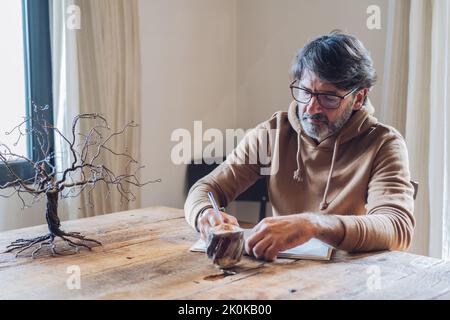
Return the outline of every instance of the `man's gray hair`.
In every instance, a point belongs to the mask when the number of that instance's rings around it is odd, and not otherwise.
[[[310,71],[317,75],[321,80],[328,82],[334,85],[339,89],[344,90],[363,89],[367,88],[370,90],[376,82],[377,77],[370,54],[359,39],[353,36],[337,30],[327,35],[316,38],[304,46],[298,53],[294,60],[292,68],[292,72],[295,79],[301,80],[306,70]]]

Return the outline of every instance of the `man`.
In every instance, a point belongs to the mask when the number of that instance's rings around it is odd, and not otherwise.
[[[312,238],[317,238],[336,248],[348,251],[405,250],[410,246],[415,223],[413,215],[413,199],[414,189],[410,181],[407,149],[404,140],[396,130],[380,123],[372,116],[367,95],[377,79],[371,58],[361,42],[353,36],[337,32],[332,33],[309,42],[298,54],[293,65],[294,82],[290,85],[294,100],[287,112],[278,113],[249,133],[223,164],[192,187],[185,204],[186,220],[204,236],[212,226],[220,223],[207,197],[210,190],[224,207],[259,179],[266,178],[274,216],[263,220],[254,228],[252,236],[246,241],[245,248],[247,252],[259,259],[274,261],[279,252],[304,243]],[[269,165],[278,167],[272,175],[265,176],[261,174],[262,163],[244,163],[248,156],[264,143],[257,131],[269,132],[275,128],[276,135],[267,140],[271,161]],[[223,222],[238,224],[234,217],[223,212]]]

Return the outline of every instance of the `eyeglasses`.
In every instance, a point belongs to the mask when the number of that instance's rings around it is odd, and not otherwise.
[[[337,109],[340,107],[342,100],[346,99],[350,95],[357,91],[358,88],[353,89],[352,91],[343,96],[335,95],[337,94],[323,93],[315,93],[303,88],[298,87],[294,85],[298,80],[296,80],[291,83],[290,87],[293,98],[298,102],[304,104],[308,104],[312,99],[312,97],[316,97],[317,100],[322,107],[326,109]]]

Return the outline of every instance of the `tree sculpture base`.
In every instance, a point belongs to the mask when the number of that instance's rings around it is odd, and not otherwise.
[[[16,258],[22,253],[28,250],[32,251],[30,256],[34,259],[38,253],[46,247],[47,247],[53,255],[77,254],[82,247],[92,251],[92,247],[102,245],[99,241],[87,238],[78,232],[66,233],[60,230],[57,234],[51,233],[45,236],[37,237],[33,239],[20,239],[15,241],[8,246],[6,253],[11,253],[16,252]],[[66,245],[72,249],[72,252],[67,253],[67,251],[61,252],[57,252],[55,240],[57,238],[62,239]],[[89,246],[83,242],[89,242],[94,244],[93,246]],[[82,240],[80,242],[76,240]]]
[[[48,228],[50,232],[45,236],[38,237],[33,239],[20,239],[15,241],[8,246],[6,253],[16,252],[16,258],[22,253],[28,250],[33,250],[30,256],[34,259],[38,253],[46,247],[48,247],[50,251],[53,255],[62,255],[67,254],[67,250],[63,253],[56,250],[56,246],[55,239],[58,238],[62,239],[67,246],[72,249],[72,254],[75,254],[79,252],[80,248],[92,249],[92,247],[87,245],[85,242],[92,243],[98,245],[102,245],[99,241],[87,238],[80,233],[76,232],[67,233],[61,230],[61,224],[57,214],[58,202],[58,193],[49,193],[47,196],[47,204],[46,217]]]

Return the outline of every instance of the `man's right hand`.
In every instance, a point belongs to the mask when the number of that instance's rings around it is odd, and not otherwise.
[[[207,209],[202,213],[198,219],[198,223],[197,225],[199,230],[201,234],[201,239],[206,240],[208,236],[209,230],[214,227],[221,224],[221,222],[217,216],[216,212],[212,209]],[[223,212],[219,212],[222,216],[223,223],[231,224],[234,225],[239,226],[237,219],[233,216]]]

